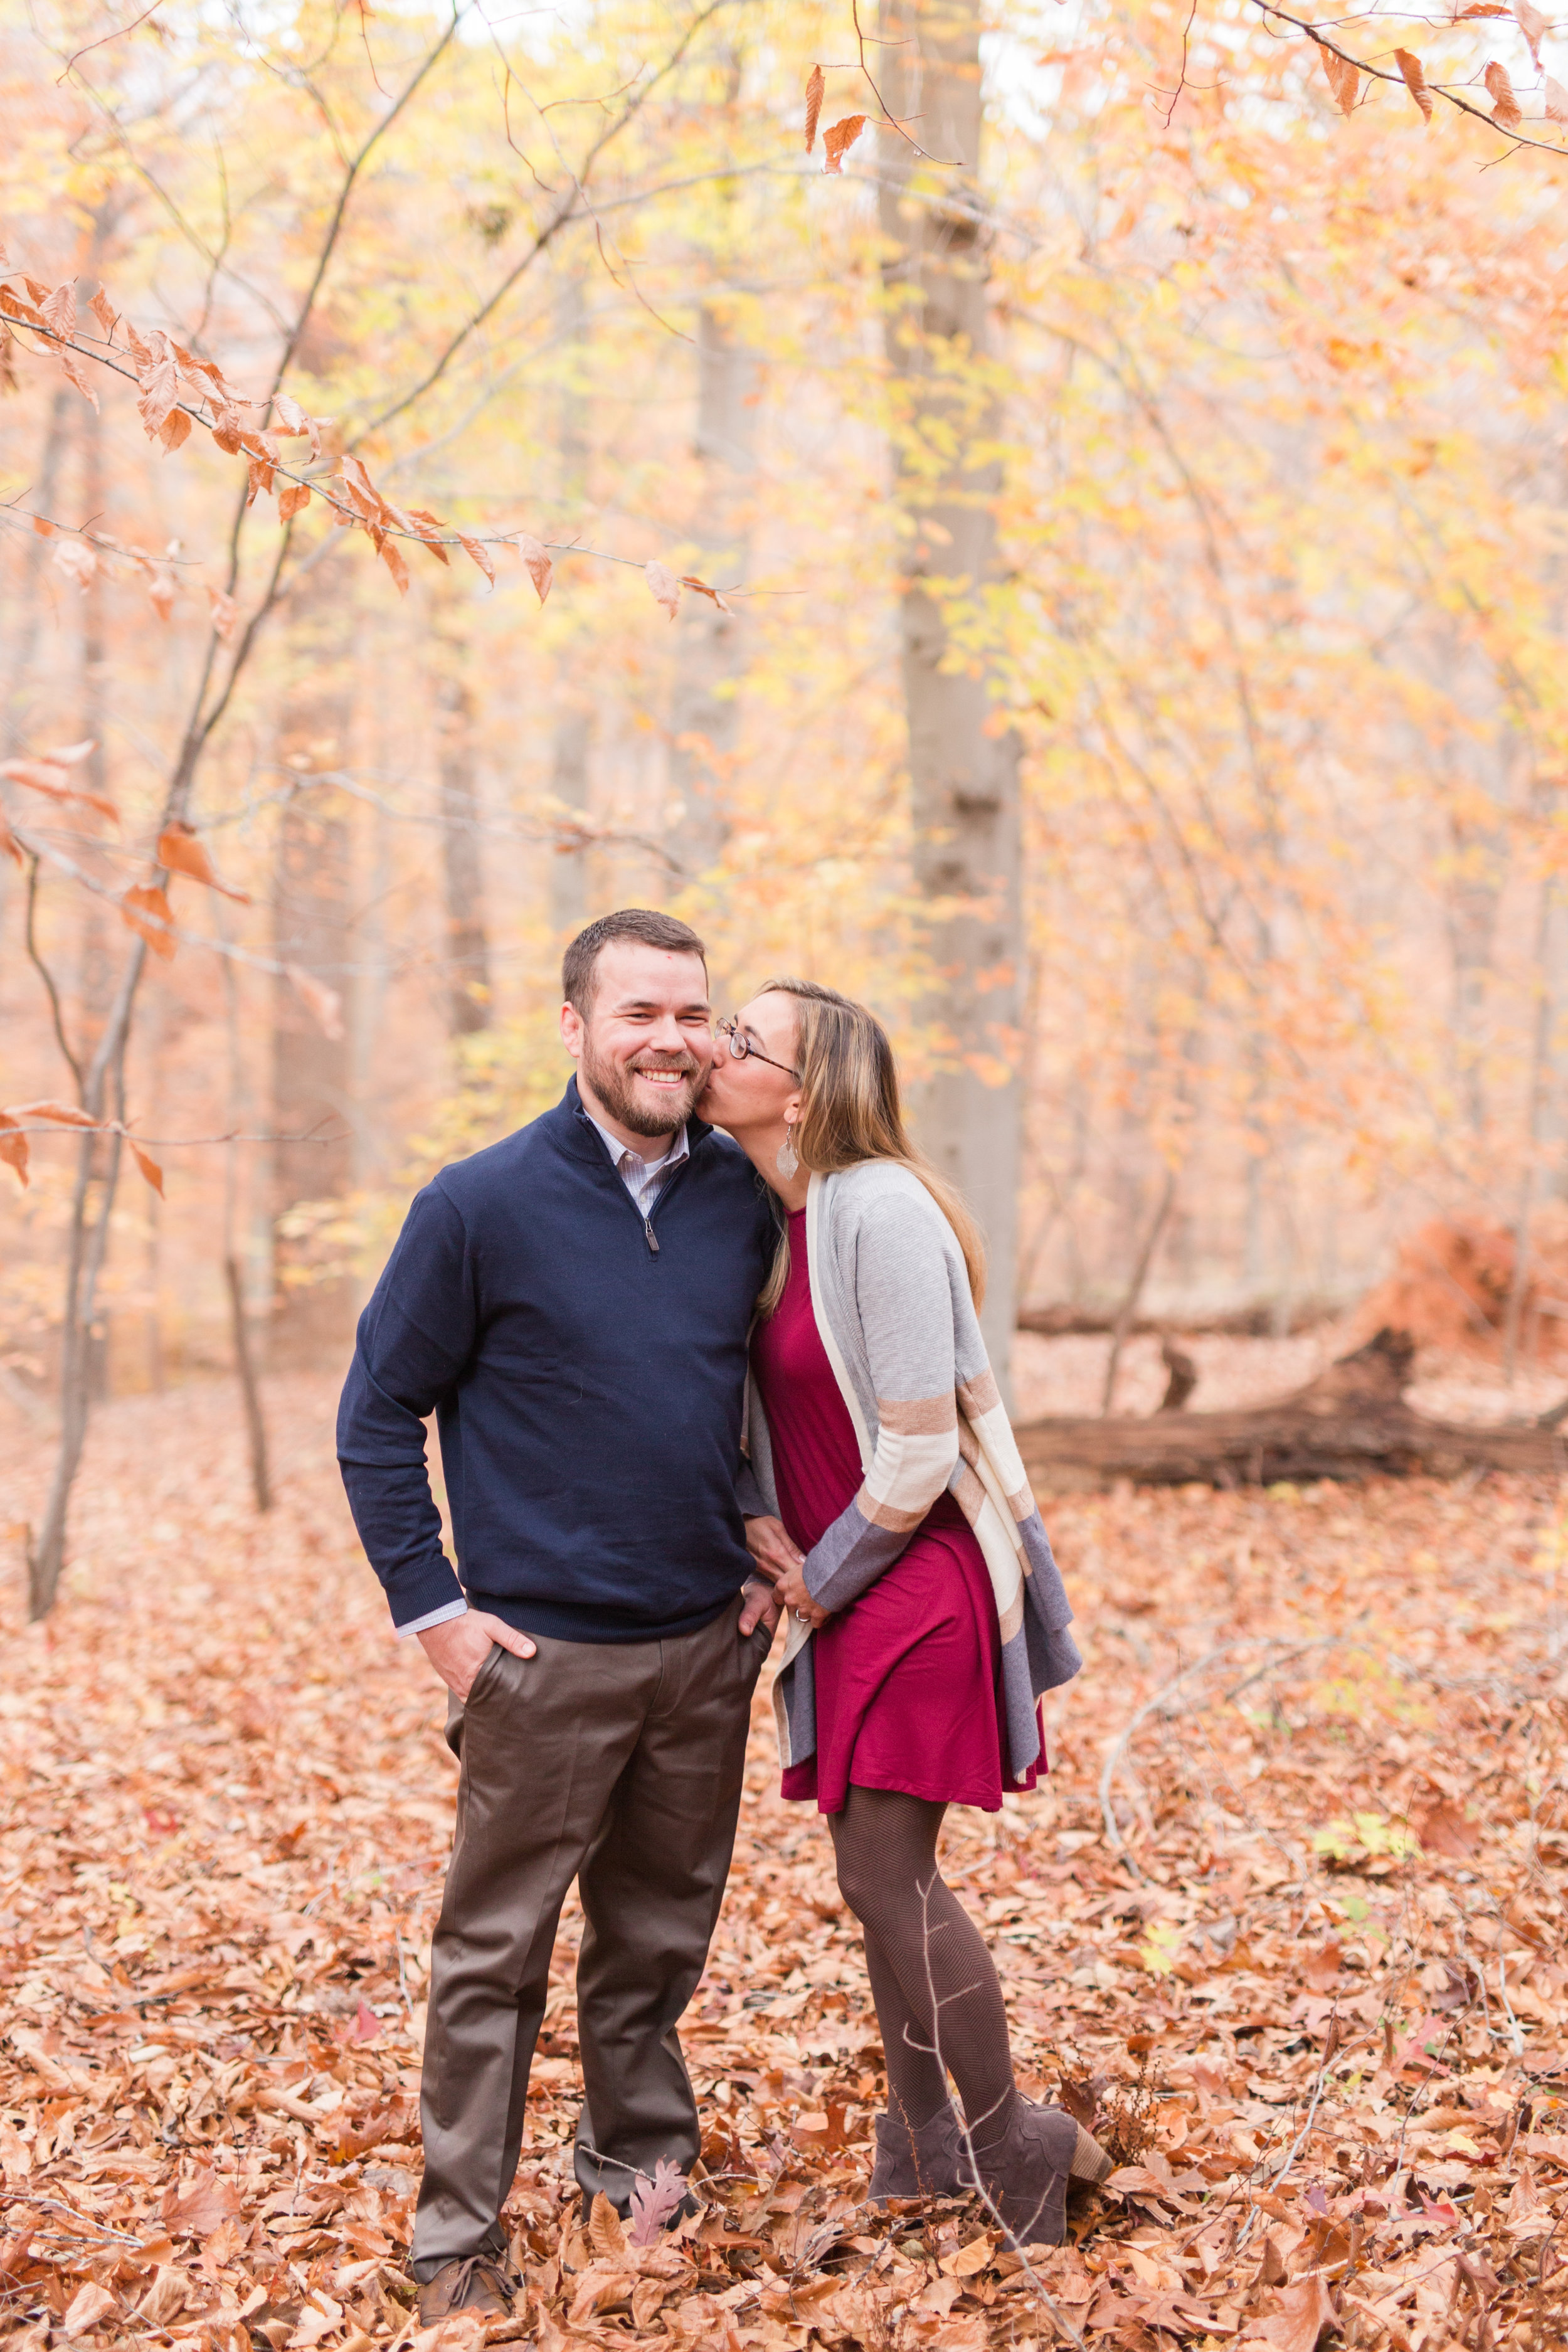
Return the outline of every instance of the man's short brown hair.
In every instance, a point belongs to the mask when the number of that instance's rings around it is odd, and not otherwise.
[[[588,1016],[595,992],[596,963],[604,948],[626,940],[672,952],[696,955],[703,963],[706,976],[705,943],[689,925],[658,911],[643,908],[626,908],[606,915],[587,925],[568,945],[563,961],[563,994],[583,1019]]]

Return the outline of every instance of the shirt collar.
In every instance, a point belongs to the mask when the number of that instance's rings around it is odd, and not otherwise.
[[[657,1160],[649,1160],[632,1150],[584,1109],[584,1115],[603,1141],[615,1167],[619,1170],[623,1158],[629,1156],[638,1160],[649,1175],[658,1170],[671,1168],[689,1158],[689,1147],[687,1125],[683,1123],[667,1151]]]

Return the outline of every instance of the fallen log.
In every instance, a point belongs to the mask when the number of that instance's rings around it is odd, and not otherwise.
[[[1030,1480],[1037,1492],[1062,1492],[1123,1480],[1152,1485],[1199,1483],[1226,1487],[1324,1479],[1354,1480],[1375,1475],[1455,1476],[1474,1467],[1560,1475],[1568,1469],[1568,1445],[1563,1428],[1568,1404],[1534,1421],[1478,1425],[1440,1422],[1415,1411],[1404,1399],[1415,1349],[1407,1334],[1384,1328],[1362,1348],[1331,1364],[1311,1382],[1269,1403],[1250,1409],[1208,1412],[1163,1409],[1148,1416],[1047,1417],[1017,1426],[1016,1437]]]
[[[1266,1300],[1210,1313],[1132,1317],[1124,1336],[1162,1336],[1173,1330],[1184,1338],[1214,1336],[1267,1338],[1292,1336],[1336,1319],[1347,1311],[1348,1300],[1309,1297],[1281,1305]],[[1115,1308],[1065,1305],[1020,1308],[1015,1328],[1045,1338],[1109,1335],[1115,1329]]]

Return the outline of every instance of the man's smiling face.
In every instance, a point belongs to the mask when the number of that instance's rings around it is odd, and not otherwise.
[[[708,1077],[714,1052],[706,972],[700,956],[656,948],[636,941],[616,940],[602,949],[594,970],[594,992],[585,1018],[569,1002],[562,1011],[562,1038],[579,1065],[579,1088],[585,1108],[609,1128],[637,1139],[668,1139],[688,1119]]]

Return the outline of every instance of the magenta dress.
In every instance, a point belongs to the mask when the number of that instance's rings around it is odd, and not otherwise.
[[[1007,1769],[1001,1699],[1000,1632],[990,1577],[978,1542],[951,1495],[939,1498],[895,1563],[847,1608],[828,1619],[813,1639],[817,1745],[814,1758],[784,1771],[783,1797],[815,1801],[825,1814],[842,1810],[849,1783],[997,1811],[1004,1793],[1035,1787],[1038,1765],[1019,1781]],[[752,1362],[767,1418],[780,1517],[794,1542],[807,1552],[854,1498],[863,1481],[858,1441],[811,1309],[804,1209],[788,1217],[791,1271],[781,1307],[752,1335]]]

